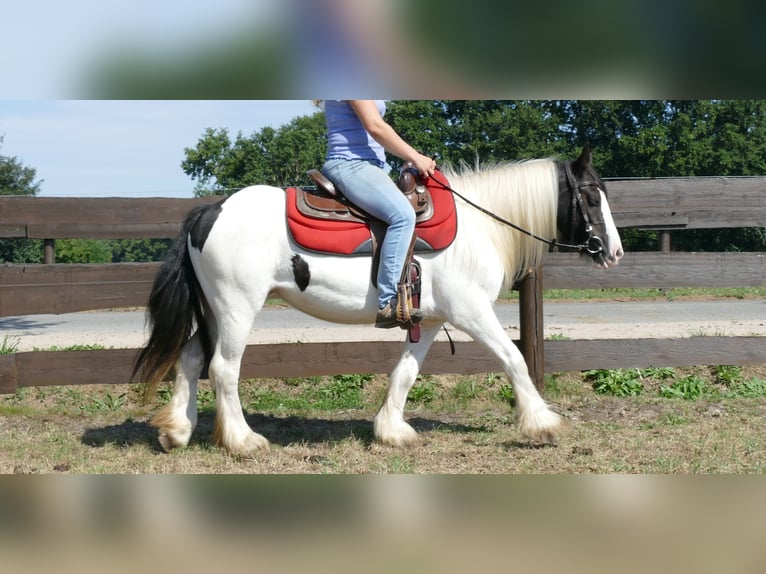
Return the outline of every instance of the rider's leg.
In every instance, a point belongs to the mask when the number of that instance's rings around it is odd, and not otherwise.
[[[345,160],[339,159],[326,162],[322,171],[341,191],[350,201],[375,217],[385,222],[388,226],[385,238],[380,248],[380,266],[377,279],[379,292],[378,308],[382,309],[396,297],[398,283],[405,265],[414,230],[416,216],[409,202],[386,172],[374,164],[359,160]]]

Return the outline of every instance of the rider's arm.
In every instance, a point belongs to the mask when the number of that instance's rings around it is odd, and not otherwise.
[[[371,136],[389,152],[406,161],[411,161],[423,176],[433,175],[436,165],[434,160],[418,152],[400,137],[396,132],[383,118],[378,110],[374,100],[350,100],[349,103],[359,118],[363,126]]]

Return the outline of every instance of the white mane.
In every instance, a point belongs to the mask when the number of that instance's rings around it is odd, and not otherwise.
[[[554,161],[549,159],[538,159],[525,161],[487,166],[475,171],[465,166],[458,172],[445,170],[446,176],[455,190],[483,208],[527,230],[547,239],[556,238],[556,219],[558,195],[558,180]],[[531,269],[539,266],[546,251],[545,244],[490,218],[480,213],[477,217],[463,218],[472,221],[474,225],[465,225],[459,230],[470,237],[474,235],[470,228],[481,224],[481,233],[490,240],[504,266],[506,284],[510,284]],[[478,213],[473,207],[466,205],[458,198],[461,214],[465,215],[471,211]]]

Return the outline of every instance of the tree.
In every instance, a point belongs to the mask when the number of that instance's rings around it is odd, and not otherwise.
[[[37,171],[33,168],[25,166],[15,157],[0,155],[0,195],[18,195],[35,196],[39,190],[42,180],[35,181]],[[4,142],[4,137],[0,135],[0,145]]]
[[[388,107],[386,119],[402,137],[424,153],[439,156],[440,162],[457,166],[462,164],[473,165],[508,160],[561,155],[567,152],[566,142],[561,139],[557,118],[550,113],[545,102],[489,100],[438,100],[436,101],[392,102]],[[389,161],[396,171],[401,162],[392,157]]]
[[[0,195],[12,195],[35,196],[39,190],[42,180],[36,180],[36,169],[24,165],[15,157],[0,155]],[[43,256],[42,241],[22,238],[14,239],[0,239],[0,262],[42,262]],[[0,135],[0,145],[5,139]]]
[[[222,193],[230,193],[249,185],[261,183],[279,186],[296,185],[308,185],[310,181],[306,174],[307,169],[322,167],[326,149],[326,134],[323,113],[316,113],[311,116],[298,117],[278,129],[267,127],[249,137],[239,134],[233,143],[226,129],[207,129],[194,148],[184,148],[186,157],[181,165],[184,172],[198,182],[194,194],[200,196]]]
[[[110,259],[112,263],[131,262],[140,262],[161,261],[172,243],[172,239],[131,239],[113,240],[106,242],[110,253]]]

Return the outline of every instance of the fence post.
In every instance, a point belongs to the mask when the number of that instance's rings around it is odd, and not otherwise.
[[[540,392],[544,392],[544,342],[543,319],[543,275],[542,267],[530,272],[521,282],[519,288],[520,324],[520,348],[528,367],[531,379]]]
[[[658,241],[659,250],[663,253],[670,253],[670,231],[662,230],[664,231],[660,231]]]
[[[44,264],[55,264],[55,239],[44,239]]]

